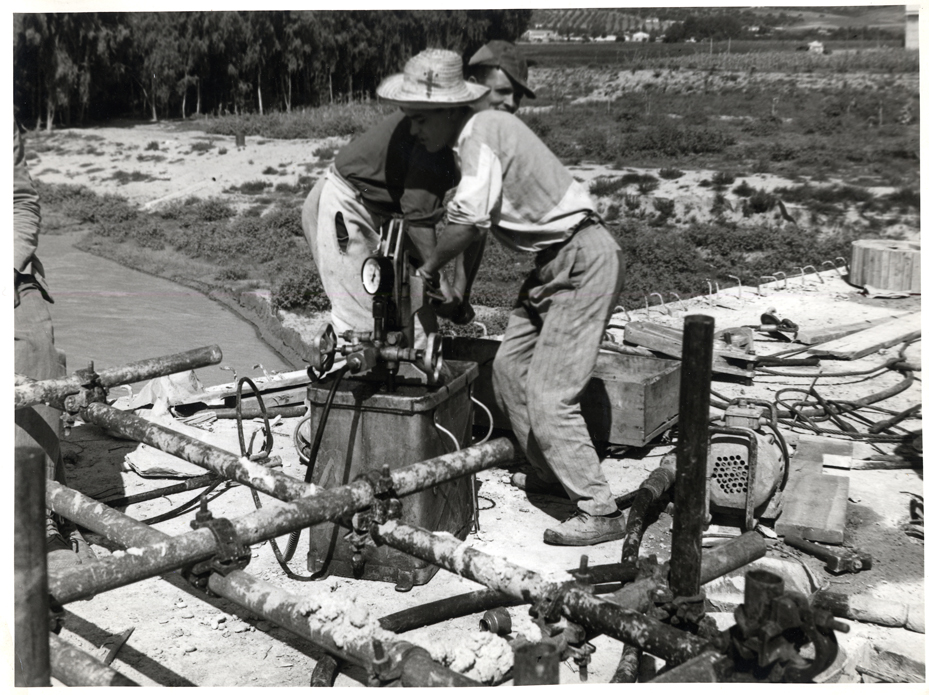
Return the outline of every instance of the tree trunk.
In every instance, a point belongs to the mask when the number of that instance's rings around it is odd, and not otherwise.
[[[199,116],[201,113],[201,88],[200,81],[198,78],[197,83],[197,95],[196,114]]]
[[[53,92],[50,89],[47,98],[46,106],[47,110],[46,131],[51,134],[53,127],[55,108]]]
[[[329,94],[330,102],[328,103],[332,104],[333,102],[333,98],[332,77],[332,72],[330,68],[329,77]]]
[[[259,68],[257,79],[257,92],[259,111],[259,115],[263,115],[263,108],[261,86],[261,73]]]
[[[152,93],[151,97],[152,119],[153,123],[158,121],[156,106],[155,95],[155,77],[153,73],[152,78]]]
[[[348,78],[349,82],[348,86],[349,86],[348,92],[349,100],[349,104],[353,104],[353,74],[350,69]]]
[[[184,85],[181,108],[181,114],[182,120],[186,120],[186,101],[187,93],[189,86],[188,80],[189,76],[185,70]]]
[[[285,105],[287,113],[291,113],[292,87],[292,75],[288,72],[285,76],[285,83],[283,93],[284,95]]]

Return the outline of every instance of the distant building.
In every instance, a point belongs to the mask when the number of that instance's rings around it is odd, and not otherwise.
[[[593,39],[596,42],[614,42],[617,40],[617,36],[614,33],[609,35],[597,37]]]
[[[532,29],[525,32],[522,36],[522,40],[534,43],[545,43],[558,39],[557,34],[553,30],[541,29]]]
[[[907,4],[905,7],[905,49],[918,49],[919,25],[919,4]]]
[[[649,33],[642,31],[633,33],[630,39],[633,42],[648,42],[650,37]]]
[[[810,53],[819,54],[824,54],[824,46],[821,42],[817,41],[813,41],[808,44],[808,49]]]

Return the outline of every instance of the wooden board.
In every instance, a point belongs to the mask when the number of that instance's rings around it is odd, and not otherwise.
[[[871,328],[899,317],[900,316],[888,316],[867,321],[841,325],[813,328],[808,327],[800,328],[796,335],[796,342],[808,345],[817,345],[844,337]]]
[[[840,544],[844,542],[844,537],[849,487],[849,478],[837,476],[811,474],[798,477],[797,482],[792,488],[790,496],[785,489],[783,513],[775,523],[775,530],[780,536],[790,532],[796,532],[806,539],[831,544]]]
[[[809,349],[810,354],[847,360],[853,360],[921,335],[921,316],[918,311],[905,316],[857,333],[836,340],[830,341]]]
[[[629,322],[624,328],[623,338],[625,342],[641,346],[678,359],[682,356],[683,330],[647,322]],[[714,373],[749,378],[753,377],[752,363],[757,359],[755,354],[746,350],[725,345],[721,340],[716,340],[714,346],[712,369]]]

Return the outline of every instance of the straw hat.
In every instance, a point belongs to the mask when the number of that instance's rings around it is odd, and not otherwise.
[[[522,89],[526,96],[531,99],[535,99],[535,93],[528,87],[528,71],[529,63],[524,59],[519,50],[513,43],[500,40],[492,40],[480,48],[469,60],[469,66],[484,66],[498,68],[504,71],[511,80]]]
[[[424,109],[453,107],[471,104],[483,97],[490,90],[485,86],[464,81],[461,56],[452,51],[441,49],[426,49],[409,59],[405,65],[403,73],[390,76],[384,79],[376,90],[378,96],[385,101],[403,107]]]

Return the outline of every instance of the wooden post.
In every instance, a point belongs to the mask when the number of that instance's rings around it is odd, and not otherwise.
[[[45,545],[45,455],[43,450],[17,446],[14,461],[15,470],[14,477],[14,611],[15,631],[14,654],[16,687],[50,687],[49,634],[49,599]]]
[[[694,596],[699,594],[702,556],[702,534],[707,504],[706,463],[709,434],[709,407],[712,367],[714,318],[703,315],[693,315],[685,318],[682,363],[682,387],[680,391],[678,456],[676,472],[669,585],[674,596]]]

